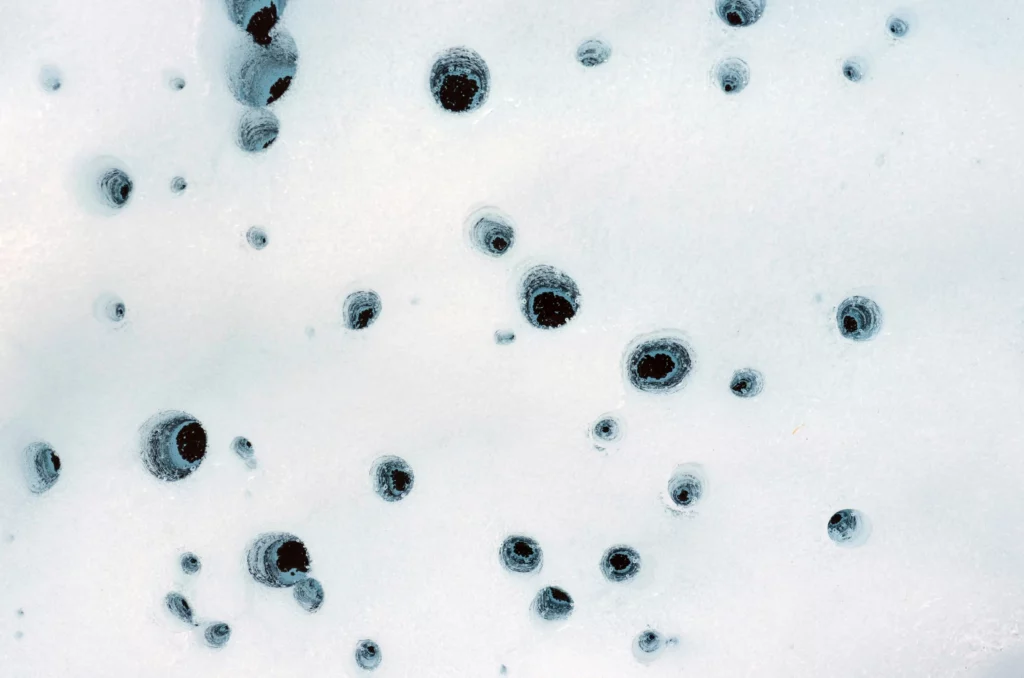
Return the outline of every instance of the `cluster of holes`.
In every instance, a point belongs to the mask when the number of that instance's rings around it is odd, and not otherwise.
[[[180,592],[169,592],[164,598],[164,607],[172,616],[191,627],[197,628],[203,625],[196,620],[194,611],[191,604]],[[205,624],[201,634],[207,646],[216,649],[224,647],[230,639],[231,633],[230,626],[226,623],[218,621]],[[201,565],[197,556],[191,552],[182,554],[179,560],[180,567],[186,574],[193,575],[199,572]]]
[[[250,12],[243,24],[255,43],[267,49],[253,54],[241,66],[241,77],[234,83],[236,96],[251,107],[239,122],[238,145],[251,153],[267,149],[276,139],[279,127],[275,114],[262,108],[276,101],[287,90],[295,71],[296,53],[289,38],[277,41],[272,35],[284,2],[234,0],[234,6]],[[198,421],[183,412],[162,413],[144,427],[143,457],[151,474],[165,481],[181,480],[199,467],[206,453],[206,432]],[[262,534],[250,548],[248,560],[251,576],[267,586],[290,587],[298,604],[311,613],[323,604],[322,584],[307,574],[310,562],[305,546],[293,534]],[[475,110],[486,102],[489,92],[489,72],[483,59],[473,50],[455,47],[438,57],[430,72],[430,88],[438,106],[456,114]],[[625,360],[628,381],[639,391],[666,393],[679,389],[694,367],[690,347],[679,338],[666,335],[636,341]],[[549,266],[534,266],[520,283],[523,315],[535,328],[548,329],[564,326],[579,311],[580,293],[571,277]],[[855,341],[871,340],[880,330],[881,313],[876,303],[864,297],[849,297],[838,306],[836,320],[842,336]],[[373,467],[374,491],[387,502],[400,501],[412,490],[414,478],[411,468],[400,457],[383,457]],[[515,227],[501,215],[484,215],[474,222],[470,233],[474,245],[489,256],[503,256],[515,242]],[[527,536],[509,536],[499,549],[503,566],[511,572],[524,573],[539,571],[544,556],[538,543]],[[705,494],[705,482],[701,474],[689,469],[674,472],[667,485],[670,502],[677,508],[691,509]],[[634,548],[619,545],[607,550],[601,560],[601,572],[611,582],[629,581],[640,572],[641,558]],[[346,298],[344,316],[349,329],[366,329],[381,312],[380,298],[373,291],[360,291]],[[844,508],[829,519],[826,534],[838,545],[853,545],[863,538],[867,523],[859,511]],[[101,198],[109,207],[120,209],[128,203],[134,186],[126,171],[115,167],[105,170],[97,180]],[[765,8],[764,0],[717,0],[717,15],[730,26],[748,26],[758,21]],[[541,619],[567,619],[575,605],[566,590],[550,585],[539,592],[532,605]],[[727,58],[715,65],[714,77],[726,94],[740,93],[749,82],[749,66],[739,58]],[[60,460],[50,447],[40,442],[30,453],[39,491],[49,489],[59,476]],[[764,379],[759,371],[747,367],[734,373],[729,389],[740,398],[760,394]],[[587,40],[578,47],[577,60],[590,68],[607,62],[612,48],[600,40]],[[380,648],[371,640],[358,643],[355,655],[357,666],[370,671],[381,664]],[[612,416],[595,422],[590,435],[604,444],[620,438],[622,424]],[[634,647],[645,656],[661,651],[667,641],[653,629],[638,634]],[[167,594],[166,606],[178,619],[195,624],[191,607],[183,595]],[[221,621],[207,625],[203,635],[210,647],[222,647],[231,635],[230,627]],[[862,79],[865,70],[859,59],[846,59],[842,75],[854,83]],[[125,316],[125,305],[119,300],[104,305],[105,318],[119,323]],[[256,250],[267,246],[267,235],[255,226],[246,233],[246,241]],[[910,28],[906,20],[891,16],[886,27],[894,37],[904,37]],[[179,562],[184,573],[195,574],[201,566],[196,554],[185,553]],[[253,456],[251,443],[243,437],[232,442],[236,453],[248,462]],[[496,343],[510,343],[516,337],[512,331],[495,332]],[[187,185],[183,177],[172,179],[171,191],[181,193]],[[59,75],[42,82],[52,92],[60,87]],[[174,77],[170,86],[182,90],[185,80]]]
[[[277,138],[280,131],[280,122],[275,114],[263,109],[279,100],[288,91],[297,72],[298,62],[298,50],[293,38],[278,25],[286,4],[285,0],[227,0],[229,14],[236,24],[246,32],[247,38],[232,55],[228,70],[229,87],[236,100],[250,108],[239,118],[236,139],[238,147],[249,153],[259,153],[269,148]]]

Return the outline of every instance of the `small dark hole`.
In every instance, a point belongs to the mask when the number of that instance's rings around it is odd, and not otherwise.
[[[571,302],[563,296],[552,292],[542,292],[533,299],[533,312],[541,326],[550,328],[562,326],[576,314]]]
[[[659,353],[652,355],[646,355],[641,359],[637,368],[637,372],[640,377],[644,379],[652,379],[659,380],[663,379],[675,369],[675,363],[670,356],[664,353]]]
[[[270,45],[272,41],[270,33],[278,20],[276,4],[272,3],[268,6],[262,8],[251,17],[246,30],[253,38],[256,43],[265,46]]]
[[[278,79],[270,88],[270,95],[267,100],[268,105],[279,99],[288,90],[293,76],[285,76]]]
[[[192,422],[184,426],[176,435],[176,443],[179,454],[184,460],[190,463],[194,463],[202,459],[205,454],[207,441],[205,431],[201,425],[197,422]]]
[[[395,489],[399,492],[405,492],[411,483],[411,479],[408,473],[400,470],[394,470],[391,474],[392,482]]]
[[[439,98],[443,107],[449,111],[460,112],[468,110],[476,97],[479,87],[476,81],[465,76],[452,74],[445,77],[440,87]]]
[[[614,569],[619,571],[627,569],[631,564],[631,560],[628,555],[621,553],[616,553],[608,560]]]
[[[309,567],[309,560],[308,553],[301,542],[290,540],[278,547],[276,564],[278,569],[282,572],[287,572],[293,569],[302,572],[307,572]]]
[[[522,541],[515,542],[514,549],[513,549],[516,554],[522,557],[528,557],[534,554],[534,550],[527,543]]]
[[[359,312],[356,320],[355,329],[364,329],[368,327],[374,316],[374,310],[370,307]]]
[[[556,600],[562,602],[569,602],[570,598],[566,592],[560,589],[552,587],[550,590],[551,597]]]
[[[50,456],[52,465],[55,471],[59,471],[61,467],[61,462],[59,456],[51,451]]]
[[[492,240],[491,245],[495,251],[502,252],[508,247],[508,243],[505,239],[500,237],[497,237]]]
[[[743,24],[743,17],[739,12],[731,11],[726,14],[726,18],[729,24],[733,26],[739,26]]]
[[[846,331],[850,333],[856,332],[858,328],[858,321],[853,317],[848,315],[843,317],[843,326]]]

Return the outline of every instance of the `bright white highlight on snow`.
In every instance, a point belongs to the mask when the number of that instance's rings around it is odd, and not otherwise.
[[[225,0],[35,0],[6,6],[0,53],[0,670],[2,676],[434,676],[511,678],[669,676],[1017,678],[1024,674],[1024,524],[1019,520],[1024,474],[1024,286],[1021,173],[1024,12],[1017,2],[748,0],[453,2],[290,0],[286,6],[241,2],[234,21]]]

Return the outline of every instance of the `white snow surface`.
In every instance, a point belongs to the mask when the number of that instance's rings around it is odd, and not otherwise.
[[[1024,674],[1024,434],[1024,305],[1022,152],[1024,8],[1014,0],[913,2],[770,0],[758,24],[734,30],[716,17],[713,0],[290,1],[281,20],[299,46],[298,76],[274,109],[281,121],[280,139],[262,155],[244,154],[234,143],[240,107],[227,87],[226,63],[242,37],[219,0],[10,0],[3,9],[0,72],[0,668],[3,677],[358,676],[353,647],[363,637],[379,642],[384,659],[374,676],[531,677],[593,676],[1015,678]],[[327,595],[322,610],[308,614],[284,591],[259,586],[245,570],[245,547],[261,531],[299,534]],[[208,457],[190,478],[167,484],[149,475],[138,454],[139,426],[167,408],[195,414],[209,433]],[[623,379],[622,353],[636,336],[662,328],[682,332],[693,345],[696,365],[684,389],[662,396],[638,393]],[[434,56],[453,45],[474,48],[490,66],[491,96],[479,111],[454,116],[435,105],[426,82]],[[520,314],[516,288],[524,269],[543,262],[572,274],[583,294],[579,315],[559,330],[536,330]],[[111,216],[92,208],[80,189],[83,168],[104,155],[121,159],[136,186],[128,206]],[[466,216],[492,204],[515,222],[516,245],[500,260],[475,253],[466,239]],[[835,326],[835,306],[854,293],[874,298],[885,314],[881,333],[869,342],[846,341]],[[384,503],[371,491],[370,464],[387,453],[404,457],[416,472],[415,488],[403,502]],[[24,446],[46,440],[62,458],[61,479],[47,494],[31,495],[20,470]],[[662,499],[674,467],[700,463],[709,485],[697,511],[679,516]],[[523,577],[501,569],[496,549],[508,533],[530,534],[545,548],[543,570]],[[162,608],[170,590],[185,594],[200,620],[228,621],[233,637],[218,651]],[[873,531],[860,548],[838,548],[825,533],[830,514],[846,507],[865,513]],[[362,332],[343,328],[340,304],[353,289],[375,289],[384,303],[379,320]],[[628,543],[644,556],[640,576],[620,585],[604,580],[597,565],[605,548]],[[566,588],[577,606],[568,621],[545,624],[529,611],[532,598],[546,584]],[[750,64],[748,88],[727,97],[709,79],[715,62],[732,55]],[[626,436],[612,450],[595,451],[587,429],[606,412],[623,418]],[[648,626],[680,640],[652,662],[638,663],[630,644]],[[733,370],[750,366],[766,375],[763,394],[742,400],[728,391]],[[92,305],[104,293],[124,299],[128,320],[117,330],[95,319]],[[574,60],[577,44],[595,36],[613,46],[609,62],[588,70]],[[250,470],[229,448],[239,434],[252,440],[259,466]],[[868,67],[861,83],[846,82],[839,65],[853,55]],[[911,18],[909,35],[894,41],[884,23],[895,12]],[[182,575],[177,558],[187,550],[203,558],[199,575]],[[266,228],[270,245],[256,252],[243,237],[253,224]],[[52,66],[63,76],[60,91],[43,91],[39,73]],[[497,329],[514,329],[515,343],[495,344]],[[189,180],[183,196],[168,190],[176,174]]]

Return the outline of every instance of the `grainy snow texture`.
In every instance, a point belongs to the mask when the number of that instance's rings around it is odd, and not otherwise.
[[[1016,0],[768,1],[601,1],[292,0],[242,30],[222,0],[13,0],[4,4],[0,68],[0,674],[6,677],[390,677],[723,676],[769,678],[1018,678],[1024,674],[1024,433],[1024,194],[1022,187],[1024,8]],[[472,215],[500,215],[513,234],[473,236]],[[172,592],[188,601],[193,621],[174,617],[165,602]],[[669,343],[632,363],[631,351],[651,338]],[[259,76],[239,86],[243,62]]]

